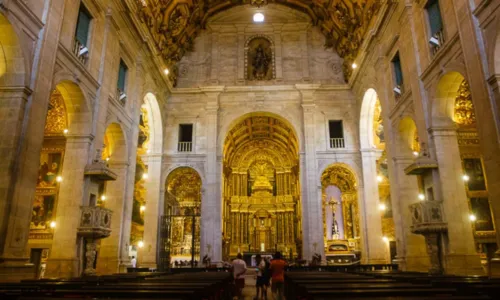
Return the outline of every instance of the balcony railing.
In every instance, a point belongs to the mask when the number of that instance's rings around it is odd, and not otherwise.
[[[345,148],[345,143],[344,138],[330,138],[330,148],[333,149]]]
[[[178,152],[192,152],[192,142],[178,142]]]
[[[78,233],[80,236],[92,238],[101,238],[109,236],[111,232],[111,221],[112,211],[108,209],[102,207],[96,206],[81,206],[81,215],[80,224],[78,228]]]
[[[88,59],[88,55],[89,51],[87,47],[79,42],[76,38],[74,42],[73,53],[81,63],[85,65]]]
[[[442,30],[433,35],[433,39],[435,39],[437,40],[437,44],[433,43],[431,43],[431,49],[432,55],[435,55],[440,49],[443,45],[445,41],[444,38],[443,30]]]

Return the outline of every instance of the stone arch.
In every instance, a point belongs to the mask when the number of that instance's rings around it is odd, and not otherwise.
[[[163,169],[161,182],[166,183],[167,179],[168,181],[168,176],[173,173],[176,169],[181,168],[190,168],[196,171],[200,177],[202,184],[202,188],[205,183],[204,170],[199,167],[198,165],[184,164],[180,163],[178,164],[171,165]]]
[[[149,125],[149,143],[148,147],[152,154],[158,154],[162,153],[163,147],[163,127],[162,116],[159,104],[155,94],[148,92],[143,99],[143,103],[142,108],[146,111],[148,119]]]
[[[408,116],[402,119],[401,119],[398,125],[397,143],[396,144],[399,154],[403,156],[411,156],[413,152],[418,152],[419,148],[418,140],[415,141],[416,137],[418,138],[417,128],[413,118]]]
[[[361,148],[364,149],[375,148],[374,135],[373,137],[374,112],[377,101],[379,101],[377,92],[373,88],[369,88],[364,94],[361,108],[360,117],[360,140]]]
[[[279,112],[273,108],[269,108],[265,111],[252,111],[252,109],[248,109],[244,114],[235,114],[231,116],[224,119],[219,130],[218,139],[217,146],[218,144],[218,154],[223,154],[224,144],[226,138],[229,131],[237,124],[243,120],[252,116],[266,116],[275,118],[281,121],[291,128],[294,134],[297,139],[298,147],[298,151],[302,151],[301,150],[303,146],[302,139],[303,141],[301,126],[299,122],[288,121],[291,120],[297,120],[291,115],[282,116],[283,111]]]
[[[123,163],[128,161],[128,152],[127,141],[126,136],[122,127],[120,124],[113,122],[108,125],[105,131],[105,149],[103,153],[103,158],[105,159],[109,158],[109,163]]]
[[[68,124],[69,134],[90,134],[92,127],[92,110],[80,86],[69,80],[62,80],[54,86],[59,91],[63,97],[67,112],[68,118]]]
[[[432,112],[433,124],[438,123],[438,124],[443,122],[447,123],[453,120],[455,102],[457,94],[461,84],[465,79],[461,72],[455,71],[450,71],[442,76],[439,80],[436,87],[435,96],[432,102]]]
[[[29,63],[23,54],[24,54],[24,47],[21,46],[16,29],[6,16],[0,12],[0,86],[26,86],[29,82]]]

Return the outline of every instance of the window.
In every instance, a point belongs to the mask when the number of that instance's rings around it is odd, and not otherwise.
[[[92,18],[90,14],[83,4],[81,5],[79,9],[79,14],[78,16],[76,29],[75,38],[81,45],[86,46],[88,45],[88,37],[89,33],[90,25]]]
[[[394,57],[392,61],[392,62],[394,73],[395,82],[397,87],[401,88],[403,85],[403,75],[402,70],[400,57],[398,51]]]
[[[329,124],[330,147],[331,148],[345,148],[345,145],[343,131],[343,126],[342,121],[338,120],[331,120],[330,119]]]
[[[425,8],[427,12],[430,29],[430,33],[432,37],[434,37],[441,32],[442,32],[443,27],[440,9],[439,4],[439,0],[429,0]]]
[[[125,100],[126,96],[125,92],[126,78],[128,69],[126,65],[123,61],[124,60],[120,60],[120,61],[117,86],[119,94],[120,100]]]
[[[178,152],[190,152],[192,151],[193,129],[193,124],[180,124],[179,126],[178,147]]]

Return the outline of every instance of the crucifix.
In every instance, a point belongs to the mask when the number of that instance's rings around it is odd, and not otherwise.
[[[338,225],[335,214],[336,210],[336,206],[340,203],[333,198],[332,196],[328,202],[329,207],[330,206],[332,213],[332,228],[331,226],[332,232],[332,239],[338,239],[340,238],[340,234],[339,230]]]

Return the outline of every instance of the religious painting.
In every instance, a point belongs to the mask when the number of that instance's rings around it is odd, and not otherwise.
[[[48,195],[40,195],[36,194],[32,209],[32,216],[30,225],[30,229],[39,230],[47,230],[54,216],[54,211],[56,194]]]
[[[56,152],[52,153],[46,152],[42,152],[40,156],[40,164],[38,177],[37,184],[37,188],[55,188],[57,183],[56,179],[59,174],[61,170],[62,154],[61,152]]]
[[[252,80],[269,80],[273,79],[273,55],[272,46],[269,40],[265,38],[261,37],[253,38],[248,44],[247,63],[247,79]]]
[[[477,219],[474,223],[476,231],[493,231],[494,227],[491,212],[488,198],[482,197],[484,198],[471,198],[470,201],[471,209],[473,213]]]
[[[485,177],[483,171],[482,162],[480,158],[464,158],[463,161],[465,174],[469,175],[469,179],[467,183],[468,189],[470,191],[482,191],[486,190],[486,184]]]

